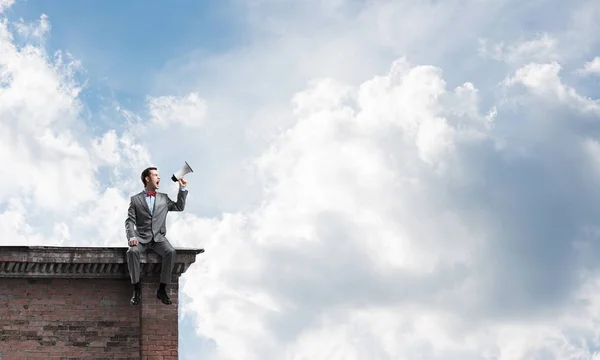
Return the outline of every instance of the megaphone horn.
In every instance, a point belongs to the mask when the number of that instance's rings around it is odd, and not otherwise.
[[[177,182],[178,180],[182,178],[187,174],[193,171],[187,162],[185,162],[184,166],[178,171],[177,172],[173,174],[171,178],[173,182]]]

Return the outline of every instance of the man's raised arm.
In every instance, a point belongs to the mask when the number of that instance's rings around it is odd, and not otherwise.
[[[183,211],[185,208],[186,202],[186,198],[188,193],[186,189],[187,181],[183,178],[178,180],[180,186],[177,197],[177,201],[176,202],[172,201],[167,195],[168,207],[168,211]]]

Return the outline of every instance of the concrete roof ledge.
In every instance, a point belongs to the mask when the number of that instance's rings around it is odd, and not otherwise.
[[[0,246],[0,278],[6,277],[51,278],[128,278],[129,274],[127,266],[126,255],[127,247],[68,247],[46,246]],[[203,253],[205,249],[176,248],[176,257],[173,276],[181,276],[194,263],[198,254]],[[141,259],[142,276],[160,276],[161,259],[156,253],[149,251]]]

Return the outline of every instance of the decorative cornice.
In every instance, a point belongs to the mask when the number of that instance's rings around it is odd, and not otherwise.
[[[0,246],[0,278],[12,277],[43,278],[129,278],[126,258],[127,247],[58,247],[36,246]],[[204,252],[204,249],[176,248],[175,264],[173,276],[180,277],[196,259],[196,255]],[[149,250],[141,259],[141,270],[142,276],[159,276],[161,268],[161,257]]]

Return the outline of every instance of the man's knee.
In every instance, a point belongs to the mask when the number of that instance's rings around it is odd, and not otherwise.
[[[176,253],[176,251],[174,247],[172,246],[170,246],[165,249],[165,256],[174,257]]]
[[[140,249],[136,246],[131,246],[133,247],[129,247],[127,251],[127,255],[128,257],[132,257],[139,258],[141,254]]]

